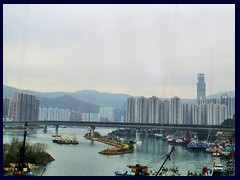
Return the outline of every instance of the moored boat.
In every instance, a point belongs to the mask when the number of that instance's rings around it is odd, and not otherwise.
[[[127,165],[128,169],[125,171],[119,171],[119,170],[115,172],[114,172],[116,176],[147,176],[149,175],[148,170],[148,166],[145,166],[138,164],[134,165]]]

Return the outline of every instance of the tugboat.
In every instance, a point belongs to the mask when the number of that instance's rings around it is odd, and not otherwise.
[[[58,137],[60,138],[55,138],[51,141],[53,141],[53,143],[62,144],[70,144],[77,145],[79,143],[77,137],[76,139],[75,133],[72,139],[68,138],[62,138],[62,136]]]

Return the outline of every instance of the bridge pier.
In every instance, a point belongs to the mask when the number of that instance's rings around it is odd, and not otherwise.
[[[59,125],[56,125],[55,128],[55,137],[58,137],[58,131]]]
[[[148,130],[144,128],[143,130],[145,135],[148,135],[147,131]]]
[[[94,126],[90,126],[90,136],[93,137],[94,137],[94,131],[95,127]]]
[[[45,124],[44,129],[44,133],[47,133],[47,126]]]

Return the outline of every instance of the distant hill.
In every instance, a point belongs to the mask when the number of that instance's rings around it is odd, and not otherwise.
[[[122,109],[123,109],[124,105],[127,101],[127,98],[131,95],[123,94],[117,94],[104,92],[100,92],[93,90],[83,90],[75,92],[50,92],[44,93],[35,91],[27,90],[20,90],[22,91],[34,94],[40,99],[40,106],[43,107],[71,107],[74,109],[80,107],[86,110],[88,106],[91,110],[95,111],[96,109],[95,108],[100,106],[115,107]],[[4,85],[3,86],[3,96],[11,98],[13,92],[20,89]],[[217,94],[208,95],[207,98],[219,97],[223,94],[227,94],[230,96],[234,96],[235,98],[235,91],[224,91],[226,92],[215,93]],[[181,99],[182,102],[191,103],[196,103],[196,99]],[[169,98],[163,98],[166,99],[171,99]]]
[[[90,104],[98,106],[116,107],[122,109],[123,109],[123,106],[129,96],[130,95],[124,94],[116,94],[103,92],[99,92],[94,90],[83,90],[71,93],[67,92],[50,92],[44,93],[35,91],[27,90],[21,90],[22,91],[34,94],[40,99],[40,106],[42,107],[47,106],[45,107],[49,107],[51,106],[47,104],[52,100],[49,99],[54,98],[59,98],[63,96],[67,96],[68,98],[72,97],[72,98],[80,100],[80,102],[90,103]],[[19,89],[12,87],[4,85],[3,86],[3,96],[6,97],[11,98],[14,91],[19,90],[21,89]],[[51,105],[53,104],[51,101]]]
[[[100,107],[96,105],[88,103],[78,99],[72,97],[68,95],[64,95],[64,96],[53,98],[43,98],[45,97],[40,98],[40,103],[41,101],[40,107],[44,107],[49,108],[49,107],[60,108],[67,109],[67,108],[71,110],[79,110],[82,112],[87,113],[91,112],[92,113],[99,113],[99,109]]]
[[[226,94],[230,97],[235,97],[235,91],[223,91],[225,92],[221,92],[213,94],[207,96],[208,99],[215,98],[219,98],[222,96],[220,95]]]
[[[116,94],[103,92],[99,92],[94,90],[81,90],[83,91],[78,91],[74,93],[71,94],[71,96],[82,100],[88,102],[92,104],[95,104],[99,106],[117,107],[118,108],[123,109],[124,102],[125,104],[127,100],[127,98],[130,96],[126,94]]]

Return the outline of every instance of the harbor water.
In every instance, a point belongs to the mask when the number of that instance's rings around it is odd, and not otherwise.
[[[26,141],[29,143],[44,143],[48,145],[47,152],[52,155],[55,160],[46,165],[35,170],[33,172],[39,176],[45,167],[47,169],[42,176],[114,176],[114,172],[118,170],[125,170],[128,165],[142,164],[148,166],[150,171],[158,171],[165,159],[167,154],[171,151],[173,145],[166,142],[160,139],[156,139],[155,137],[147,137],[141,138],[142,144],[134,144],[134,152],[120,155],[105,155],[97,153],[100,151],[107,148],[111,148],[111,146],[96,141],[86,140],[83,136],[89,131],[87,127],[69,127],[65,128],[59,128],[59,133],[64,137],[72,137],[74,133],[80,143],[76,145],[69,145],[53,143],[52,141],[55,130],[54,128],[48,128],[48,132],[46,134],[41,130],[29,130]],[[211,154],[200,150],[192,150],[180,145],[176,145],[175,150],[171,155],[171,160],[166,162],[164,167],[171,168],[178,167],[180,176],[186,176],[187,174],[188,170],[201,172],[204,165],[211,169],[214,159]],[[18,138],[21,142],[23,139],[23,130],[17,130],[15,131],[5,131],[3,135],[3,143],[8,143],[12,141],[13,137]],[[102,135],[106,135],[110,132],[117,129],[115,128],[97,128],[94,130],[98,132]],[[220,159],[216,159],[218,162]]]

